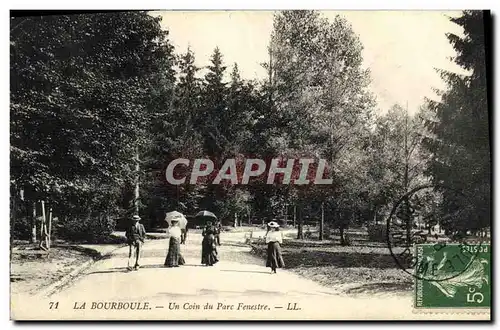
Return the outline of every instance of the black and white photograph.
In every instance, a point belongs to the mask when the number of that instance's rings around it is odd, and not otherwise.
[[[491,231],[492,203],[493,98],[492,13],[488,10],[201,10],[10,11],[10,90],[9,95],[10,175],[10,316],[13,321],[53,320],[120,320],[141,321],[248,320],[371,321],[462,320],[491,321],[493,291]]]

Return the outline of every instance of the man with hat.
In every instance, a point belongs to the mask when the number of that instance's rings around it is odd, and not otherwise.
[[[146,233],[144,226],[139,222],[141,218],[137,215],[132,216],[132,222],[131,226],[127,229],[126,234],[127,242],[129,246],[129,256],[128,260],[127,269],[132,270],[130,266],[130,260],[132,256],[133,249],[135,253],[135,262],[134,269],[136,270],[140,267],[139,262],[140,255],[142,250],[142,244],[144,244]]]

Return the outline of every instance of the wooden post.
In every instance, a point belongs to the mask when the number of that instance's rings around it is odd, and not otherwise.
[[[41,230],[40,247],[44,250],[48,250],[49,246],[48,241],[46,225],[46,219],[45,204],[43,200],[41,202],[42,215]],[[45,242],[45,248],[43,245]]]
[[[52,207],[50,207],[49,210],[48,230],[48,248],[50,248],[51,244],[51,236],[52,218],[53,213],[52,211]]]

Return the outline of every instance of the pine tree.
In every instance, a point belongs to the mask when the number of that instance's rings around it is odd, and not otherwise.
[[[449,215],[451,220],[443,225],[449,230],[464,233],[468,230],[477,230],[490,226],[490,205],[491,157],[490,153],[489,112],[487,97],[487,89],[485,55],[485,34],[484,27],[486,18],[482,11],[464,11],[460,17],[449,19],[464,29],[464,37],[451,34],[446,35],[458,54],[453,61],[471,74],[461,75],[449,72],[441,72],[443,79],[448,83],[448,88],[442,95],[440,102],[428,101],[428,105],[435,115],[437,121],[430,121],[426,124],[434,137],[426,139],[426,146],[432,155],[432,160],[428,169],[433,178],[434,183],[448,187],[443,192],[443,212]]]

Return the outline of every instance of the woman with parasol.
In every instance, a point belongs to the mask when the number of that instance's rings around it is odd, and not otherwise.
[[[165,267],[178,267],[185,264],[185,261],[180,251],[181,231],[181,226],[187,225],[187,222],[185,218],[181,213],[177,212],[172,212],[168,214],[166,219],[169,224],[168,234],[169,236],[169,243],[167,255],[164,264]]]
[[[217,231],[213,223],[218,219],[213,213],[206,211],[202,211],[195,216],[198,218],[204,219],[206,224],[202,232],[203,239],[202,244],[202,258],[201,263],[207,266],[212,266],[218,262],[218,256],[217,252],[215,234],[216,236]]]
[[[281,252],[281,245],[283,241],[283,237],[281,232],[279,230],[279,225],[277,222],[271,221],[268,225],[269,230],[265,236],[266,243],[268,244],[267,250],[267,254],[266,267],[271,267],[272,273],[276,273],[276,268],[284,268],[284,263]]]

